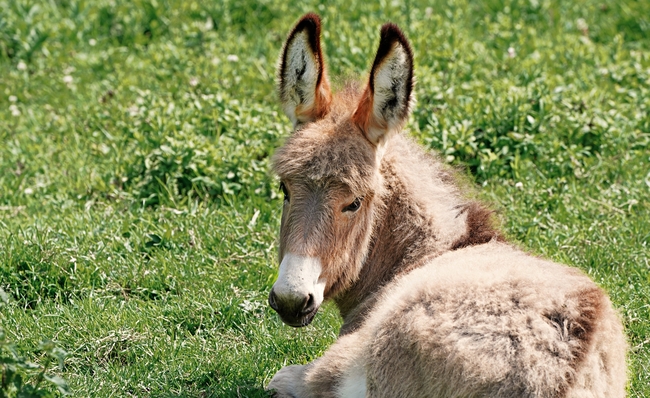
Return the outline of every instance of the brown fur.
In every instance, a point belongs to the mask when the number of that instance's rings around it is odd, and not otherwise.
[[[285,367],[275,375],[269,386],[280,397],[337,397],[358,396],[381,397],[622,397],[625,393],[625,339],[621,322],[605,293],[578,270],[531,256],[508,244],[496,226],[493,212],[481,203],[466,199],[451,172],[434,156],[424,153],[414,142],[398,133],[412,104],[413,56],[407,40],[394,24],[383,26],[380,45],[365,90],[350,84],[332,98],[325,113],[299,125],[273,157],[273,167],[289,193],[283,208],[280,249],[283,298],[269,301],[288,324],[301,327],[313,320],[313,308],[306,306],[318,292],[335,301],[344,320],[338,341],[320,358],[307,365]],[[320,45],[314,43],[320,33],[320,21],[310,14],[295,27],[287,42],[304,29],[309,33],[309,50],[324,72]],[[283,98],[284,109],[292,116],[299,104]],[[279,80],[281,94],[293,90],[287,81]],[[301,81],[295,84],[319,88],[318,83]],[[292,280],[288,268],[302,273]],[[319,278],[313,284],[303,283],[306,278]]]
[[[578,369],[584,360],[592,344],[599,320],[603,315],[603,311],[607,301],[606,296],[602,290],[596,287],[588,287],[571,295],[571,299],[577,302],[575,314],[563,313],[558,310],[547,316],[557,329],[562,338],[568,341],[575,341],[576,343],[571,350],[573,364],[572,367]],[[573,376],[569,377],[570,385],[575,381]]]
[[[421,215],[421,211],[418,204],[404,195],[399,194],[406,188],[395,174],[390,165],[386,165],[382,174],[385,176],[387,186],[382,203],[381,216],[381,222],[376,223],[372,236],[374,237],[369,248],[366,262],[374,266],[362,268],[354,284],[348,288],[335,299],[345,323],[341,330],[340,334],[346,334],[355,330],[365,318],[366,313],[360,309],[370,309],[374,294],[395,277],[409,271],[417,264],[417,260],[438,252],[435,229],[431,222]],[[365,303],[363,307],[359,307],[361,303]]]
[[[372,91],[369,85],[359,100],[359,104],[357,109],[352,117],[353,122],[360,127],[362,131],[366,131],[370,128],[371,124],[377,124],[376,128],[377,127],[381,127],[378,123],[370,119],[373,102]]]
[[[327,179],[339,181],[355,192],[361,192],[369,189],[372,183],[371,179],[376,166],[376,161],[371,144],[366,141],[364,136],[349,120],[349,106],[356,101],[358,94],[358,88],[349,84],[343,92],[336,95],[333,102],[331,111],[317,123],[323,128],[319,130],[309,129],[297,131],[287,140],[286,144],[277,150],[273,158],[274,171],[288,179],[295,178],[308,179],[316,181],[323,181]]]
[[[452,244],[451,251],[469,246],[486,243],[492,240],[497,240],[504,241],[502,234],[495,228],[495,221],[493,218],[493,212],[481,204],[476,202],[470,202],[461,209],[459,215],[467,213],[466,226],[466,232],[457,240]]]

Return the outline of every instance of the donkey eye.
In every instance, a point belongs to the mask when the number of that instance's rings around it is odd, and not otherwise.
[[[361,198],[356,198],[352,203],[343,208],[343,212],[355,212],[361,207],[361,203],[363,198],[359,197]]]
[[[284,196],[284,201],[287,202],[289,201],[289,194],[287,189],[284,183],[282,181],[280,184],[280,189],[282,192]]]

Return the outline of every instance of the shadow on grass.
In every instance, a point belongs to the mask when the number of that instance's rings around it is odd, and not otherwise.
[[[197,379],[191,386],[180,391],[173,391],[151,395],[152,397],[163,398],[181,397],[184,398],[198,398],[196,397],[206,398],[271,398],[272,394],[264,390],[259,381],[251,378],[242,377],[230,380],[223,384],[218,380],[213,379],[211,383],[205,383],[205,377],[203,376]]]
[[[245,386],[241,386],[234,389],[214,391],[212,390],[187,392],[173,393],[168,393],[157,395],[152,395],[152,397],[163,398],[196,398],[200,397],[211,398],[272,398],[272,394],[259,387]]]

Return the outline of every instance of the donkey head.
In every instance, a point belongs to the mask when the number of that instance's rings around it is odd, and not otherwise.
[[[297,23],[285,43],[278,71],[279,91],[283,109],[293,123],[294,132],[274,156],[274,169],[281,179],[280,187],[284,195],[279,254],[280,266],[278,278],[269,294],[269,304],[288,325],[299,327],[309,324],[323,301],[349,288],[358,277],[369,249],[375,219],[382,211],[381,201],[383,182],[380,171],[382,150],[392,135],[399,130],[408,116],[412,99],[413,77],[413,59],[410,47],[402,32],[394,24],[385,24],[381,30],[381,39],[365,91],[360,91],[350,86],[334,97],[331,93],[320,43],[320,18],[314,14],[307,14]]]

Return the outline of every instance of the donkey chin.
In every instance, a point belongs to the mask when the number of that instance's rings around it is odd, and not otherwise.
[[[320,260],[314,257],[301,256],[288,253],[282,258],[278,277],[269,295],[269,305],[277,312],[284,323],[293,327],[304,327],[311,323],[323,301],[326,282],[320,277],[322,269]]]
[[[303,311],[294,312],[296,310],[285,310],[285,308],[279,307],[278,308],[274,307],[274,299],[272,296],[273,292],[272,291],[269,297],[269,303],[274,310],[278,313],[282,321],[286,324],[293,327],[298,328],[307,326],[311,323],[320,307],[317,306],[307,312]]]

